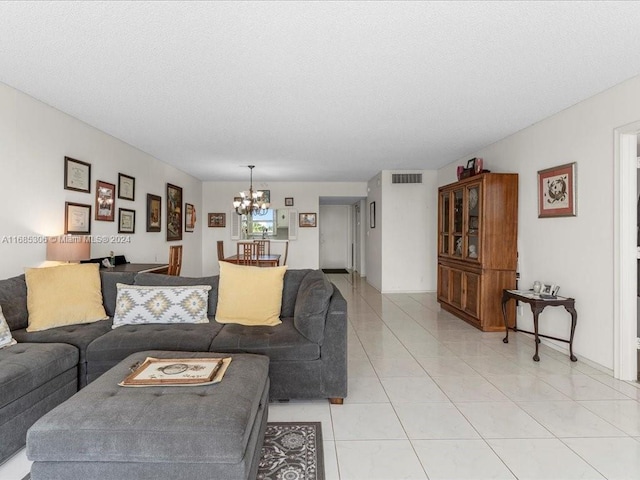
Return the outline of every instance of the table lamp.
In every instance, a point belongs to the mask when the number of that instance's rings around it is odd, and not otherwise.
[[[76,263],[90,258],[90,250],[91,244],[85,236],[62,235],[55,237],[48,237],[46,253],[46,260],[51,261],[59,261],[71,263],[72,262]]]

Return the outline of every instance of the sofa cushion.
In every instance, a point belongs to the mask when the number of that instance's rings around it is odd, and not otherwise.
[[[25,274],[7,279],[0,280],[0,304],[8,324],[11,330],[16,330],[28,327],[27,293],[27,289],[25,279]]]
[[[111,330],[112,320],[104,320],[93,323],[85,324],[64,326],[38,332],[29,332],[25,329],[13,331],[13,336],[20,344],[24,342],[43,343],[65,343],[73,346],[77,348],[79,356],[79,385],[83,387],[86,383],[86,353],[88,345],[95,340]]]
[[[117,289],[116,284],[118,283],[131,285],[134,283],[136,275],[135,272],[116,272],[104,270],[100,270],[100,274],[102,287],[103,305],[108,316],[113,317],[115,313],[117,294]]]
[[[90,380],[107,370],[129,355],[138,351],[155,349],[159,350],[180,351],[208,351],[212,340],[223,326],[214,322],[203,324],[174,324],[170,325],[160,324],[134,325],[124,325],[95,339],[87,348],[88,372]]]
[[[135,278],[135,285],[180,286],[211,285],[211,290],[209,291],[208,310],[208,316],[211,317],[215,316],[217,304],[219,280],[219,276],[199,277],[184,277],[150,273],[138,273]]]
[[[17,343],[11,334],[11,331],[3,314],[1,306],[0,307],[0,349],[13,345]]]
[[[321,344],[324,337],[325,319],[331,297],[333,293],[333,287],[323,272],[318,269],[307,274],[302,281],[299,288],[294,312],[294,325],[305,337],[314,342]]]
[[[78,264],[44,268],[31,268],[26,270],[25,277],[27,286],[28,332],[34,332],[62,326],[96,322],[108,318],[103,305],[99,268],[99,264]]]
[[[123,325],[199,323],[208,323],[207,313],[209,285],[191,286],[146,286],[117,284],[118,291],[115,314],[113,318],[113,329]]]
[[[215,318],[218,323],[234,323],[251,326],[253,325],[272,326],[280,324],[280,316],[284,276],[287,267],[257,267],[237,265],[220,261],[220,283],[218,293],[218,303]]]
[[[52,343],[50,344],[18,344],[8,348],[0,350],[0,408],[5,406],[33,390],[46,383],[53,378],[76,366],[78,361],[78,350],[70,345]]]
[[[283,318],[282,323],[276,326],[247,326],[236,324],[227,324],[213,340],[209,349],[211,351],[215,351],[235,353],[250,353],[267,355],[272,362],[285,361],[294,361],[317,360],[320,356],[320,348],[318,344],[310,341],[306,338],[295,328],[292,318]]]

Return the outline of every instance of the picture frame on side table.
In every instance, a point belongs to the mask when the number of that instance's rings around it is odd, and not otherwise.
[[[135,233],[135,210],[120,208],[119,210],[118,223],[119,227],[118,229],[118,233]]]
[[[118,177],[118,198],[128,200],[135,201],[135,178],[125,174],[119,172]]]
[[[185,232],[193,232],[195,228],[196,218],[196,211],[194,205],[185,202]]]
[[[226,214],[224,213],[208,213],[208,227],[226,227]]]
[[[147,194],[147,213],[146,232],[161,232],[161,212],[162,200],[160,196],[152,194]]]
[[[303,228],[310,227],[316,227],[317,225],[317,214],[315,213],[299,213],[299,227]]]
[[[543,284],[540,293],[543,294],[548,295],[557,296],[558,292],[559,292],[560,286],[555,284]]]
[[[570,216],[576,216],[576,170],[577,164],[574,162],[538,171],[538,218]]]
[[[167,224],[166,241],[177,241],[182,240],[182,216],[183,212],[182,207],[183,190],[181,187],[167,183],[167,211],[166,220]]]
[[[91,179],[91,164],[68,157],[64,157],[64,189],[87,193],[90,193]]]
[[[91,234],[91,205],[69,202],[65,202],[65,223],[64,234]]]
[[[102,221],[115,221],[115,185],[104,181],[97,180],[96,183],[95,220]]]

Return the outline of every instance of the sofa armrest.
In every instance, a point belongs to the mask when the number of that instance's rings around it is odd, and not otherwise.
[[[347,324],[348,320],[347,313],[347,302],[338,289],[332,284],[334,291],[328,309],[325,325],[324,339],[321,349],[321,359],[323,363],[323,381],[325,391],[335,392],[330,396],[334,397],[345,398],[347,394]]]
[[[301,281],[296,300],[294,311],[294,324],[297,330],[310,341],[322,345],[324,341],[325,322],[329,309],[330,302],[334,292],[334,287],[323,272],[319,270],[315,270],[308,273]]]

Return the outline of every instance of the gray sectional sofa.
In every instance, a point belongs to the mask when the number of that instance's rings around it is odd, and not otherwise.
[[[17,344],[0,350],[0,463],[24,446],[27,430],[38,418],[131,354],[145,350],[204,351],[263,354],[270,358],[270,400],[326,398],[338,404],[347,395],[347,308],[345,299],[320,270],[287,270],[284,279],[281,313],[282,324],[272,327],[219,324],[214,319],[217,303],[219,277],[187,278],[145,273],[138,274],[101,271],[103,302],[109,319],[93,323],[60,327],[38,332],[28,332],[27,291],[24,275],[0,281],[0,305]],[[112,318],[116,306],[117,283],[144,285],[211,285],[208,309],[210,323],[124,325],[112,330]]]

